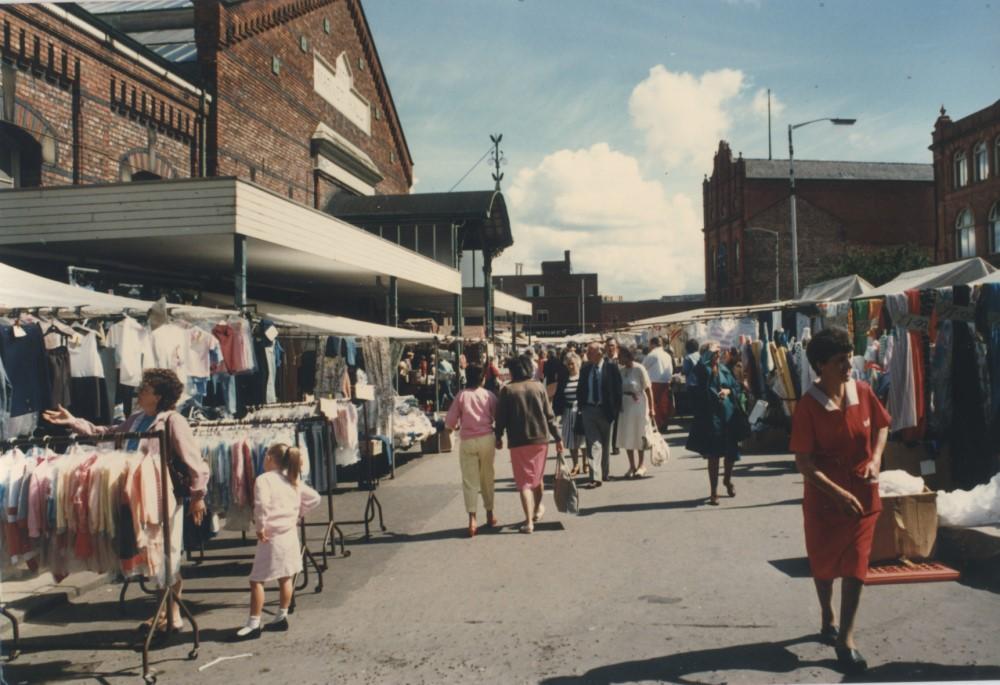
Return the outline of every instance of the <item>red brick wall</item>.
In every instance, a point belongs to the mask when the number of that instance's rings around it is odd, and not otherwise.
[[[1000,100],[993,105],[954,122],[944,114],[936,123],[931,148],[934,158],[936,207],[936,263],[945,263],[958,259],[955,227],[959,214],[966,209],[971,210],[975,224],[977,255],[988,259],[995,265],[1000,265],[1000,254],[996,251],[1000,246],[991,246],[988,234],[988,220],[990,209],[1000,201],[1000,170],[997,158],[997,142],[1000,138]],[[974,173],[974,147],[980,142],[986,142],[990,176],[984,181],[976,181]],[[954,156],[960,150],[966,154],[968,184],[960,189],[954,186]]]
[[[586,300],[585,309],[585,323],[588,330],[596,330],[600,324],[602,305],[598,292],[598,274],[566,274],[537,274],[517,276],[494,276],[494,287],[515,297],[532,300],[535,313],[534,326],[554,329],[567,328],[571,334],[580,332],[580,284],[583,279]],[[529,284],[543,285],[544,297],[528,298],[526,289]],[[538,311],[543,310],[548,312],[548,322],[539,321]]]
[[[197,170],[198,97],[105,46],[102,42],[39,7],[25,4],[0,7],[3,30],[0,45],[8,76],[14,73],[16,109],[13,125],[35,138],[48,153],[42,163],[41,185],[62,185],[74,183],[103,183],[120,181],[124,164],[134,171],[148,171],[167,177],[187,177]]]
[[[321,121],[372,157],[384,177],[375,190],[384,194],[408,192],[411,182],[412,164],[386,89],[380,86],[382,75],[359,3],[354,0],[300,0],[293,2],[252,0],[228,7],[211,2],[196,3],[196,31],[202,70],[214,90],[216,102],[210,135],[215,155],[208,162],[216,174],[240,177],[254,182],[275,191],[311,206],[317,202],[313,157],[310,148],[311,136]],[[355,89],[373,106],[371,137],[364,133],[313,90],[313,51],[332,64],[344,50],[353,73]],[[280,59],[280,74],[272,74],[272,57]],[[302,35],[308,40],[307,52],[299,48]],[[320,190],[320,203],[330,191],[323,186]],[[330,34],[324,31],[324,18],[330,21]]]

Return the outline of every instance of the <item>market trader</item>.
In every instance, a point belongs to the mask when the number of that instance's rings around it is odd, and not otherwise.
[[[849,675],[866,671],[867,664],[854,642],[855,619],[868,566],[876,522],[882,507],[877,482],[891,418],[868,385],[851,379],[852,340],[844,329],[833,327],[818,332],[807,345],[807,358],[819,378],[804,394],[795,411],[790,446],[805,481],[803,507],[806,548],[822,614],[821,636],[835,645],[838,663]],[[833,580],[842,577],[840,629],[835,626],[832,600]]]

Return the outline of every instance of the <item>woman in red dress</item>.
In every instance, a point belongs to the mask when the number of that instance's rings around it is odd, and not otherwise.
[[[881,508],[877,481],[891,418],[868,385],[850,378],[852,345],[848,332],[839,328],[827,328],[818,333],[808,344],[807,357],[818,376],[817,382],[803,394],[794,414],[790,447],[805,481],[803,506],[806,547],[822,614],[821,636],[835,645],[838,663],[850,673],[862,672],[868,667],[854,640],[854,623],[867,570],[876,521]],[[840,628],[835,625],[832,598],[834,578],[842,578]]]

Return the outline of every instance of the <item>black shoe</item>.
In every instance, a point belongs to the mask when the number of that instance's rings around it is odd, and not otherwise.
[[[261,636],[261,628],[259,627],[241,635],[239,631],[235,632],[230,639],[231,642],[242,642],[257,639]]]
[[[820,633],[821,642],[822,642],[831,646],[835,646],[837,638],[839,637],[839,631],[837,626],[833,625],[828,625],[823,627]]]
[[[289,630],[289,624],[286,616],[285,618],[268,623],[263,629],[270,632],[283,632]]]
[[[864,657],[857,649],[837,646],[835,649],[838,664],[845,674],[852,675],[863,673],[867,670],[868,666]]]

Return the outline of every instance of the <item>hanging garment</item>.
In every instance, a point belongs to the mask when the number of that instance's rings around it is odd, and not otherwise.
[[[127,316],[120,321],[111,326],[108,335],[108,346],[114,349],[116,366],[119,372],[119,384],[137,389],[141,384],[143,370],[155,366],[150,333],[148,329],[133,318]]]
[[[892,418],[891,428],[893,432],[916,426],[918,421],[916,403],[916,393],[910,335],[906,328],[897,325],[894,329],[894,344],[888,370],[890,378],[889,403],[887,408]],[[909,312],[909,303],[906,294],[892,294],[885,297],[885,305],[894,323]]]
[[[98,337],[96,333],[80,331],[76,344],[70,344],[69,349],[71,380],[71,402],[69,407],[75,416],[97,424],[110,424],[112,417],[111,407],[107,391],[104,364],[98,346]]]
[[[15,325],[0,323],[0,355],[12,390],[8,400],[11,419],[26,415],[34,415],[48,407],[52,395],[48,361],[43,342],[42,330],[38,324],[28,323]],[[16,435],[22,431],[11,431]]]

